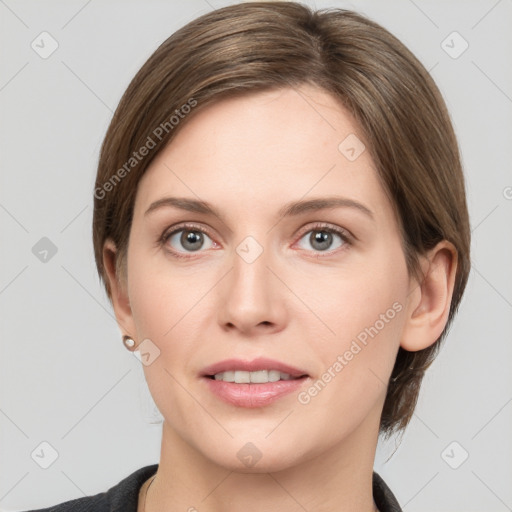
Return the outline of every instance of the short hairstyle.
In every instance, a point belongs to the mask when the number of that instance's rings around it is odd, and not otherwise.
[[[447,325],[434,344],[416,352],[399,349],[390,380],[380,422],[380,432],[390,436],[393,432],[404,430],[412,417],[425,371],[433,361],[457,311],[470,272],[470,228],[459,148],[445,103],[440,92],[424,66],[399,40],[380,25],[355,12],[337,8],[314,10],[297,2],[244,2],[215,10],[195,19],[175,32],[159,46],[133,78],[115,111],[101,148],[94,193],[93,240],[97,269],[110,301],[112,297],[102,258],[103,243],[110,238],[117,247],[116,268],[119,276],[125,276],[127,248],[138,182],[154,158],[189,120],[209,104],[237,95],[309,84],[321,88],[339,100],[358,123],[378,172],[378,178],[391,201],[400,231],[408,273],[421,281],[419,258],[443,239],[451,242],[457,251],[457,269]]]

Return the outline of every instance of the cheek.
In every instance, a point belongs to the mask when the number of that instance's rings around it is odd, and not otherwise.
[[[175,337],[184,326],[190,324],[192,318],[199,314],[201,307],[199,303],[202,293],[203,286],[199,283],[195,283],[193,276],[171,276],[158,271],[155,267],[145,264],[138,267],[131,276],[131,280],[129,285],[131,301],[131,307],[139,336],[154,339],[156,343],[162,346]]]
[[[409,281],[404,257],[401,251],[387,249],[376,254],[372,259],[368,259],[357,268],[351,268],[350,272],[326,283],[328,291],[321,301],[316,293],[311,295],[317,302],[317,312],[329,329],[323,329],[324,334],[316,348],[316,352],[321,358],[325,369],[331,368],[331,373],[344,374],[346,379],[363,382],[369,379],[384,383],[392,369],[400,341],[400,335],[404,326],[404,315]],[[357,388],[357,382],[343,383]]]
[[[398,296],[389,289],[375,289],[375,294],[362,294],[360,289],[356,299],[349,300],[331,313],[332,325],[337,335],[323,340],[313,348],[315,357],[322,362],[309,387],[297,396],[299,410],[296,419],[302,414],[308,424],[308,431],[304,437],[304,443],[318,444],[319,432],[327,445],[334,440],[344,439],[370,416],[378,423],[386,395],[388,381],[395,361],[404,320],[404,309],[400,300],[394,300]]]
[[[211,303],[212,294],[209,294],[217,279],[213,272],[178,271],[166,258],[160,256],[156,257],[143,250],[134,250],[129,261],[129,291],[131,308],[137,332],[138,339],[150,339],[159,349],[159,356],[154,363],[143,368],[153,393],[165,383],[169,384],[169,376],[167,371],[173,374],[192,375],[195,356],[198,352],[198,348],[205,338],[205,332],[211,332],[212,315],[215,311],[215,304]]]
[[[405,299],[408,283],[405,261],[402,254],[389,250],[376,251],[369,257],[361,258],[356,264],[352,265],[335,278],[330,278],[328,300],[318,303],[321,309],[328,307],[330,317],[344,322],[344,331],[348,327],[355,326],[364,327],[369,323],[373,323],[397,301],[401,302]],[[348,322],[344,312],[350,312],[350,317],[353,321]]]
[[[197,341],[202,339],[199,332],[206,327],[200,323],[205,316],[203,308],[204,304],[200,299],[207,292],[206,283],[197,282],[193,275],[170,275],[171,265],[155,264],[155,260],[146,254],[137,255],[134,250],[131,262],[129,281],[130,304],[139,340],[149,339],[158,347],[157,356],[148,364],[143,366],[146,381],[157,406],[163,415],[168,419],[173,414],[183,413],[183,408],[190,405],[190,398],[184,389],[185,382],[184,375],[188,377],[191,373],[190,364],[197,349]]]
[[[184,321],[187,310],[192,306],[191,302],[196,298],[197,303],[197,289],[193,274],[186,276],[174,269],[172,263],[165,256],[162,248],[154,247],[154,241],[139,225],[133,225],[130,237],[128,264],[128,288],[131,308],[137,329],[139,338],[145,337],[159,341],[171,336],[175,325],[182,317]]]

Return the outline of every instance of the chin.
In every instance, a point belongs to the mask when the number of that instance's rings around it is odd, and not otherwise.
[[[230,439],[229,443],[222,446],[211,447],[213,451],[202,452],[215,464],[231,471],[254,474],[261,473],[276,472],[288,469],[303,462],[305,454],[297,448],[298,442],[283,443],[281,439],[276,438],[272,440],[262,435],[261,438],[254,436],[247,436]],[[294,440],[289,437],[290,442]]]

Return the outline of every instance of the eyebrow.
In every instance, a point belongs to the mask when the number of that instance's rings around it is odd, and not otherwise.
[[[368,207],[361,203],[352,199],[334,196],[336,197],[329,197],[295,201],[285,204],[278,212],[278,217],[296,216],[308,212],[326,209],[332,209],[341,207],[354,209],[364,214],[374,221],[374,214]],[[209,215],[213,215],[224,221],[223,215],[215,208],[207,202],[190,198],[178,197],[164,197],[152,203],[146,211],[145,216],[163,207],[173,207],[187,211]]]

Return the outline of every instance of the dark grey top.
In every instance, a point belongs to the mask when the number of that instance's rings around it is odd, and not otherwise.
[[[75,499],[58,504],[48,508],[33,510],[25,512],[137,512],[138,497],[141,486],[146,480],[156,473],[159,464],[153,464],[137,470],[106,491],[92,496]],[[373,472],[373,497],[380,512],[403,512],[393,494],[379,475]]]

